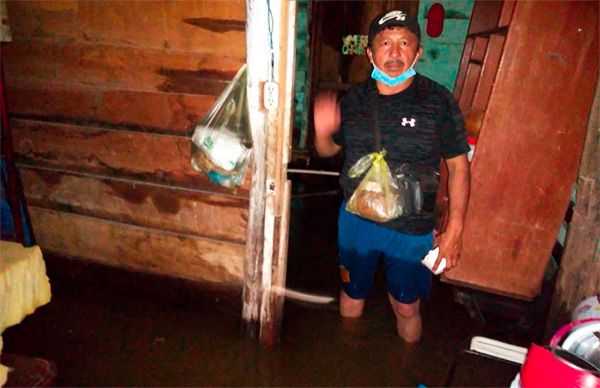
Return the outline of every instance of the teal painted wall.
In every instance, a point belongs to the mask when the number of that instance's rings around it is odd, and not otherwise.
[[[421,42],[423,49],[423,56],[415,66],[417,72],[436,81],[453,91],[456,78],[470,21],[474,0],[420,0],[418,15],[418,20],[422,30]],[[426,35],[427,14],[431,6],[436,3],[441,3],[445,9],[444,29],[441,35],[435,39]]]
[[[294,129],[293,147],[302,149],[306,146],[308,111],[307,94],[309,90],[309,68],[310,63],[309,58],[309,32],[308,28],[309,8],[310,5],[308,0],[298,0],[297,4],[296,29],[296,67],[294,88],[295,102],[295,109],[293,125]]]

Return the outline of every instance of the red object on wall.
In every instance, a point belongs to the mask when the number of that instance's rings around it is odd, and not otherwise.
[[[428,36],[435,38],[441,35],[443,31],[444,18],[445,14],[445,10],[442,4],[438,3],[434,3],[431,7],[428,12],[427,17],[427,24],[426,31]]]

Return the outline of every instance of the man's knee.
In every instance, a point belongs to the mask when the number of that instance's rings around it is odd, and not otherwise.
[[[399,317],[405,319],[409,319],[420,315],[420,300],[416,300],[415,302],[407,304],[406,303],[402,303],[396,300],[393,296],[389,295],[390,302],[395,314]]]
[[[361,316],[363,312],[364,308],[364,299],[354,299],[349,296],[342,290],[340,294],[340,313],[343,317],[348,318],[357,318]]]

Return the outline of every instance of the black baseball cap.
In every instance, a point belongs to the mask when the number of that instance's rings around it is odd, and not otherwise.
[[[372,21],[369,28],[368,42],[368,46],[371,47],[376,35],[383,30],[393,27],[405,27],[420,39],[420,28],[416,18],[413,16],[401,10],[387,10],[389,11],[384,11],[375,17]]]

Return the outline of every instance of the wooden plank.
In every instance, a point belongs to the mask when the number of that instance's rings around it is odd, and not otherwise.
[[[471,37],[467,37],[464,48],[455,84],[454,93],[454,97],[459,100],[463,90],[468,66],[472,52],[475,38]]]
[[[481,76],[474,95],[473,100],[472,107],[477,110],[481,110],[485,111],[493,88],[494,81],[501,58],[505,37],[501,35],[490,35],[489,47],[485,55],[485,58],[481,72]]]
[[[510,24],[514,10],[516,2],[516,0],[504,0],[499,20],[498,25],[499,28],[506,27],[508,27]]]
[[[244,268],[243,308],[242,316],[248,336],[258,338],[260,334],[260,311],[262,300],[262,268],[265,232],[265,208],[267,184],[266,180],[267,130],[267,116],[261,100],[263,83],[269,79],[269,63],[262,54],[268,48],[268,11],[265,3],[254,0],[248,0],[247,5],[248,15],[246,31],[247,45],[247,61],[248,65],[247,84],[249,119],[249,123],[253,141],[253,154],[252,179],[250,189],[249,217],[248,221]]]
[[[245,1],[223,1],[169,1],[164,3],[165,15],[165,47],[181,50],[245,58],[246,54],[245,25]]]
[[[134,269],[158,274],[203,281],[236,284],[241,283],[244,245],[145,228],[31,206],[30,209],[33,227],[39,244],[44,251],[69,256],[73,256],[109,265]]]
[[[12,119],[15,152],[21,164],[56,168],[64,170],[135,179],[169,185],[173,185],[241,197],[248,197],[248,181],[236,190],[230,190],[209,181],[204,175],[197,172],[191,166],[190,157],[191,139],[183,137],[91,127],[87,127],[28,120]]]
[[[40,2],[39,7],[46,10],[55,11],[53,12],[68,10],[77,10],[79,5],[79,0],[55,0],[57,1],[45,2]]]
[[[140,131],[186,135],[191,134],[196,125],[209,110],[216,99],[216,96],[173,93],[113,90],[81,85],[71,85],[35,80],[14,79],[7,88],[10,104],[10,114],[25,118],[33,118],[64,123],[91,125],[102,127],[123,127]]]
[[[457,267],[448,273],[445,279],[494,292],[530,299],[538,293],[545,268],[569,202],[572,186],[575,181],[588,119],[598,75],[598,4],[589,2],[517,2],[506,41],[505,48],[477,147],[477,155],[472,164],[472,183],[471,196],[464,227],[462,258]],[[574,30],[573,23],[582,27]],[[542,30],[547,33],[535,34]]]
[[[64,173],[46,169],[24,167],[20,169],[25,193],[29,205],[95,217],[145,227],[179,233],[201,236],[239,243],[245,242],[248,200],[244,199],[149,184],[141,181],[129,181],[99,176],[92,176]]]
[[[479,36],[475,38],[474,44],[470,59],[476,61],[483,61],[486,54],[489,39],[486,37]]]
[[[283,319],[284,293],[286,281],[289,228],[290,207],[289,205],[291,198],[291,181],[287,180],[284,184],[284,190],[282,204],[288,206],[283,208],[283,214],[275,219],[275,230],[277,230],[278,240],[274,241],[274,263],[272,271],[273,281],[273,291],[269,296],[269,304],[273,307],[270,315],[270,319],[261,329],[262,337],[267,344],[275,344],[280,340],[281,330],[281,323]]]
[[[123,46],[178,50],[198,53],[245,57],[245,29],[244,18],[245,4],[241,1],[214,2],[182,1],[87,1],[73,2],[72,6],[50,8],[46,6],[49,1],[9,1],[8,7],[15,40],[41,39],[66,42],[72,41]],[[226,27],[218,29],[199,26],[189,22],[189,20],[211,20],[213,25]]]
[[[229,0],[225,2],[218,0],[194,0],[197,9],[197,13],[205,17],[217,19],[224,19],[240,21],[246,22],[246,0]],[[176,0],[172,2],[175,4],[181,3]]]
[[[244,62],[243,58],[221,55],[198,54],[178,51],[111,46],[98,44],[62,43],[47,41],[15,41],[8,45],[2,45],[2,55],[4,56],[6,77],[8,81],[25,78],[51,81],[59,83],[93,85],[98,87],[139,91],[159,91],[179,93],[206,94],[219,94]]]
[[[286,110],[292,97],[295,47],[295,2],[275,2],[269,7],[262,1],[250,0],[247,4],[249,12],[247,22],[248,54],[248,92],[249,118],[254,144],[254,161],[250,199],[248,230],[244,267],[245,272],[242,317],[249,335],[259,339],[262,345],[270,345],[277,342],[283,306],[281,291],[285,285],[285,258],[280,258],[280,231],[278,227],[282,214],[289,207],[282,198],[290,188],[286,186],[287,165],[283,160],[289,155],[284,150],[290,137],[284,131],[290,130],[291,116]],[[262,102],[264,82],[270,79],[278,83],[278,105],[267,110]],[[268,47],[270,32],[274,41],[282,43],[275,48],[274,57],[275,67],[271,68],[271,61],[262,54]],[[268,21],[271,16],[275,22],[271,32],[268,27]]]
[[[474,63],[468,63],[467,70],[465,80],[462,92],[459,99],[459,106],[462,112],[465,112],[471,106],[475,92],[479,79],[481,71],[481,65]]]
[[[66,38],[72,37],[78,32],[77,19],[78,1],[16,1],[6,1],[7,10],[10,18],[10,25],[14,40],[20,40],[26,38],[38,38],[50,36]]]
[[[469,25],[468,35],[475,34],[496,29],[498,27],[498,23],[503,5],[503,0],[479,0],[474,2],[470,26]]]
[[[265,262],[263,266],[263,285],[267,284],[271,292],[264,294],[261,312],[261,326],[260,339],[263,344],[273,345],[279,342],[280,331],[283,314],[283,296],[278,290],[285,289],[287,264],[287,244],[289,229],[289,212],[291,196],[291,183],[287,178],[287,167],[292,127],[291,104],[293,100],[293,88],[296,26],[295,28],[296,2],[282,3],[281,16],[281,36],[279,40],[282,44],[280,56],[278,81],[280,86],[278,108],[275,115],[270,110],[268,125],[267,168],[267,179],[268,185],[265,212]],[[269,271],[268,277],[264,276],[265,271]]]

